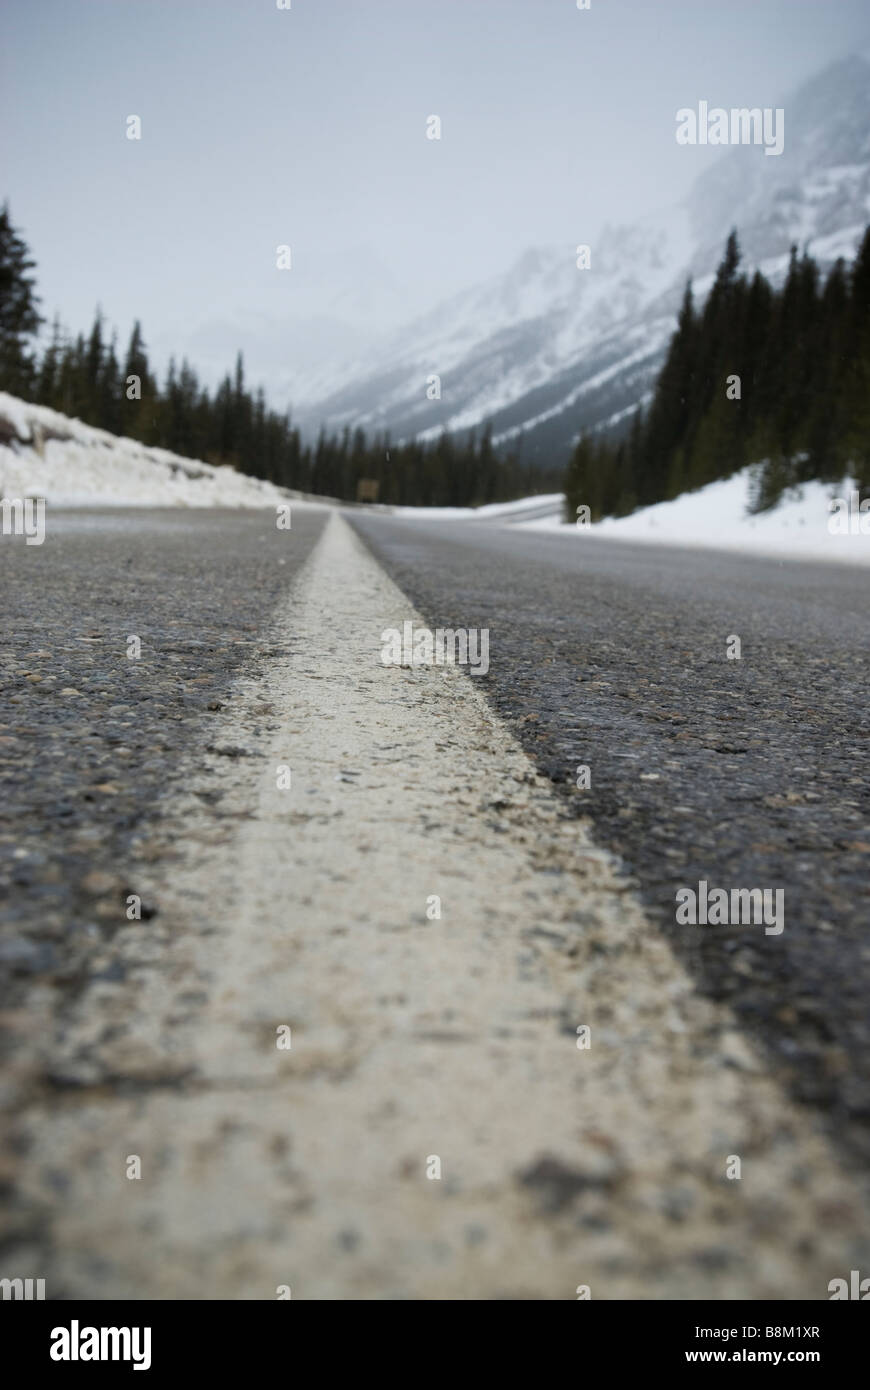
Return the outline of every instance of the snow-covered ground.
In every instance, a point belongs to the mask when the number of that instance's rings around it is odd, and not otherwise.
[[[216,467],[100,430],[52,410],[0,393],[0,440],[15,434],[7,443],[0,443],[0,498],[40,496],[57,506],[271,507],[292,497],[295,505],[305,505],[295,495],[226,467]]]
[[[580,540],[590,534],[618,540],[749,551],[777,556],[870,564],[870,534],[831,533],[829,526],[832,520],[831,497],[839,497],[848,508],[853,485],[847,482],[835,487],[815,481],[787,494],[773,510],[753,516],[748,512],[752,470],[746,469],[729,479],[710,484],[702,490],[651,506],[624,518],[608,519],[586,529],[554,521],[530,521],[523,529],[554,529],[574,532]],[[870,532],[870,514],[862,519]],[[857,516],[851,524],[857,529]]]
[[[628,517],[607,520],[582,528],[561,519],[561,497],[553,493],[480,508],[396,508],[403,516],[437,519],[501,521],[524,530],[537,530],[576,536],[579,542],[598,536],[625,541],[749,551],[777,556],[870,564],[870,512],[862,519],[868,534],[832,533],[828,525],[832,520],[831,497],[840,497],[848,509],[853,485],[849,481],[835,487],[813,481],[786,495],[775,509],[759,515],[748,514],[752,470],[747,469],[724,481],[716,482],[699,491],[640,510]],[[858,518],[842,523],[858,530]],[[551,512],[546,516],[534,515],[538,510]]]

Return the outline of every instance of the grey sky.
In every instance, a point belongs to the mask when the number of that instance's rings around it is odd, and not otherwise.
[[[2,10],[2,190],[36,254],[43,307],[77,329],[88,325],[97,301],[125,339],[134,315],[142,317],[148,341],[209,356],[209,343],[280,335],[283,322],[322,313],[385,325],[506,266],[529,244],[592,241],[604,221],[625,220],[680,197],[713,152],[676,146],[674,112],[703,98],[722,105],[776,105],[793,85],[839,56],[870,47],[870,6],[859,0],[594,0],[588,13],[569,0],[297,0],[288,12],[265,0],[4,0]],[[291,244],[295,268],[285,275],[274,269],[276,244]],[[125,139],[125,118],[133,112],[143,118],[142,142]],[[436,112],[444,122],[441,142],[425,139],[425,119]]]

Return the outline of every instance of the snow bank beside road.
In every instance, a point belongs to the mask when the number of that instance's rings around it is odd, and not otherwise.
[[[56,506],[269,507],[299,496],[225,467],[188,459],[91,426],[47,408],[29,403],[0,392],[0,497],[42,496]]]
[[[479,508],[393,508],[402,517],[437,520],[486,520],[532,530],[577,536],[580,541],[592,536],[637,542],[745,551],[776,556],[870,564],[870,534],[832,534],[828,529],[831,518],[830,499],[837,495],[848,505],[854,484],[850,481],[834,486],[813,481],[787,494],[773,510],[753,516],[748,512],[752,472],[748,468],[729,479],[712,483],[703,489],[640,510],[627,517],[607,519],[583,529],[562,520],[562,496],[552,493]]]
[[[788,558],[819,559],[870,565],[870,534],[833,534],[828,530],[832,515],[829,504],[832,497],[843,498],[847,506],[854,486],[850,481],[834,486],[817,482],[807,483],[785,495],[773,510],[755,515],[748,514],[751,469],[746,469],[727,480],[715,482],[701,490],[640,510],[627,517],[606,519],[586,529],[555,520],[520,522],[524,529],[557,530],[564,533],[574,532],[582,540],[589,535],[638,542],[749,551]]]

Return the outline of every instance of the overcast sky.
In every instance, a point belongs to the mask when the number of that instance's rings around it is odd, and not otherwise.
[[[574,0],[294,0],[288,12],[271,0],[4,0],[0,9],[2,189],[37,258],[43,306],[77,329],[88,325],[98,301],[125,339],[134,315],[143,318],[148,341],[207,344],[213,323],[250,332],[255,322],[339,312],[386,323],[505,268],[528,245],[591,242],[603,222],[628,220],[681,197],[712,152],[675,144],[675,111],[705,98],[713,104],[776,106],[790,88],[835,58],[870,46],[870,5],[864,0],[597,0],[580,12]],[[293,271],[275,270],[275,246],[292,245]],[[436,113],[442,120],[442,140],[426,139],[426,118]],[[142,141],[125,138],[127,116],[142,117]]]

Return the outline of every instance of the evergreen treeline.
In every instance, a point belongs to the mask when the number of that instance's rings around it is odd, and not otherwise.
[[[694,306],[691,283],[687,285],[675,332],[645,415],[638,409],[626,436],[618,440],[582,436],[565,476],[566,514],[572,520],[579,505],[589,506],[592,518],[624,514],[725,478],[749,464],[758,464],[753,505],[759,511],[774,505],[786,488],[814,479],[836,484],[851,473],[863,492],[870,492],[870,227],[851,269],[838,259],[823,283],[814,259],[793,249],[783,287],[775,290],[758,271],[749,279],[739,272],[740,254],[735,232],[730,235],[712,289],[700,313]]]
[[[347,500],[355,500],[360,479],[379,482],[378,501],[392,504],[470,506],[560,488],[559,473],[547,475],[514,457],[500,458],[493,449],[488,429],[459,438],[445,433],[434,443],[391,444],[388,435],[367,436],[359,429],[329,436],[322,432],[313,447],[304,445],[288,414],[268,409],[261,389],[252,392],[246,385],[242,357],[213,393],[203,387],[189,362],[171,362],[162,384],[150,365],[140,325],[137,321],[123,352],[98,311],[89,335],[68,336],[56,318],[47,344],[41,354],[33,344],[42,322],[28,250],[4,208],[0,216],[0,390],[52,408],[95,426],[213,464],[229,464],[243,472],[284,487]]]

